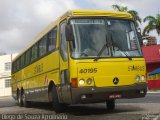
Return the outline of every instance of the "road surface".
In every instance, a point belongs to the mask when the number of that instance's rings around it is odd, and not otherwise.
[[[106,108],[105,103],[87,104],[81,104],[68,106],[65,112],[63,113],[57,114],[53,111],[51,106],[47,103],[32,103],[32,107],[28,108],[20,107],[18,106],[16,101],[10,97],[6,97],[0,98],[0,115],[1,113],[0,119],[8,120],[7,119],[11,120],[18,119],[33,119],[35,120],[40,118],[45,120],[56,119],[80,120],[153,120],[160,120],[160,93],[149,93],[145,98],[131,99],[126,99],[116,100],[116,109],[113,111],[107,111]],[[43,116],[46,115],[45,117]],[[18,116],[19,118],[16,117]]]

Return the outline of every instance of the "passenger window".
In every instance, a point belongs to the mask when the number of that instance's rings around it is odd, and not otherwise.
[[[17,70],[16,60],[13,64],[13,68],[14,66],[13,71],[16,72]]]
[[[56,47],[56,42],[57,32],[57,28],[55,28],[49,32],[48,35],[48,51],[51,51],[55,49]]]
[[[25,54],[25,65],[28,65],[30,62],[30,48]]]
[[[47,50],[47,36],[45,36],[40,40],[39,45],[39,57],[40,57],[46,54]]]
[[[64,61],[67,61],[68,56],[67,47],[67,43],[65,33],[66,22],[64,22],[61,24],[60,31],[60,52],[61,56]]]
[[[24,58],[24,53],[21,57],[21,68],[25,67],[24,66],[24,61],[25,63]]]
[[[15,62],[13,62],[12,65],[12,73],[16,72],[15,71]]]
[[[14,72],[18,71],[17,70],[17,64],[15,60],[14,65]]]
[[[20,59],[19,59],[15,62],[17,63],[17,67],[16,71],[18,71],[20,68]]]
[[[33,62],[36,58],[37,60],[37,58],[38,54],[37,56],[38,51],[37,47],[38,48],[36,43],[33,47],[32,47],[31,52],[31,62]]]

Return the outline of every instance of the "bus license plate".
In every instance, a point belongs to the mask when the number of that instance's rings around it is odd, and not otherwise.
[[[113,95],[109,95],[109,99],[114,99],[121,98],[123,96],[120,94],[111,94]]]

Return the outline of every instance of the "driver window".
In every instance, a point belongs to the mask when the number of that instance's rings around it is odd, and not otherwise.
[[[61,56],[64,61],[67,61],[68,58],[67,45],[66,37],[65,32],[66,22],[63,22],[60,26],[60,52]]]
[[[132,29],[132,31],[129,31],[128,36],[129,43],[128,41],[129,44],[130,42],[130,50],[137,50],[138,48],[137,47],[137,43],[135,33]]]

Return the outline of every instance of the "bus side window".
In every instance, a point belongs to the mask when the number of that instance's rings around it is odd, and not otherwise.
[[[55,28],[49,32],[48,35],[48,50],[49,52],[55,49],[56,48],[56,44],[57,32],[57,28]]]
[[[14,63],[14,72],[16,72],[16,66],[17,68],[16,64],[16,60]]]
[[[60,52],[61,56],[65,62],[66,60],[67,62],[68,55],[67,48],[67,44],[65,32],[66,22],[63,22],[60,27]]]
[[[38,51],[38,49],[37,51],[38,47],[36,43],[31,49],[31,62],[32,62],[37,59],[38,55],[37,57],[38,53],[37,55]]]
[[[16,71],[16,61],[14,61],[13,66],[13,73],[17,72]]]
[[[24,66],[24,61],[25,63],[24,58],[25,57],[24,54],[21,56],[21,63],[20,61],[21,65],[21,68],[25,67]]]
[[[12,73],[16,72],[15,71],[15,62],[13,62],[12,65]]]
[[[30,63],[30,56],[31,58],[30,52],[30,48],[25,54],[25,65],[31,64]]]
[[[20,67],[20,59],[17,59],[16,64],[17,62],[17,66],[16,71],[19,71]]]
[[[39,42],[39,46],[38,44],[39,48],[39,57],[41,57],[46,54],[47,50],[47,36],[44,36]]]

